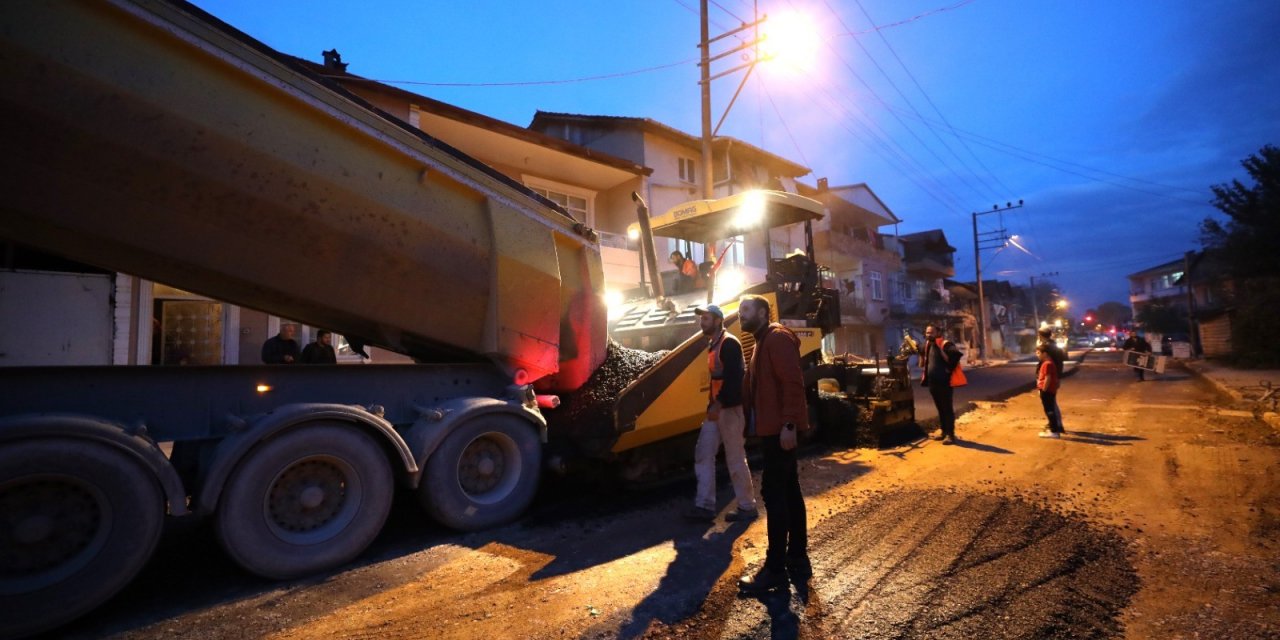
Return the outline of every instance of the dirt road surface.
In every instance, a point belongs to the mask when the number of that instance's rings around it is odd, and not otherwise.
[[[801,459],[815,575],[810,583],[758,598],[738,598],[735,580],[764,559],[764,523],[696,525],[678,519],[693,493],[689,482],[641,492],[622,493],[601,483],[546,485],[531,516],[498,530],[459,536],[433,526],[409,504],[398,505],[392,524],[361,562],[329,575],[293,583],[258,582],[230,566],[203,528],[173,531],[141,578],[103,609],[59,632],[57,637],[170,638],[1012,638],[1280,638],[1280,437],[1245,412],[1232,412],[1203,382],[1179,370],[1138,384],[1113,354],[1090,358],[1065,383],[1060,399],[1069,436],[1056,441],[1036,437],[1044,419],[1033,392],[984,406],[961,417],[957,447],[926,439],[883,451],[814,449]],[[731,490],[722,481],[721,504],[729,508]]]

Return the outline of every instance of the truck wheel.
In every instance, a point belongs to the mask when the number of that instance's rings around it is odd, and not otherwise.
[[[289,579],[336,567],[358,556],[380,531],[390,510],[394,489],[390,465],[383,451],[371,436],[353,427],[337,423],[307,423],[259,443],[245,455],[232,472],[218,504],[215,526],[220,542],[230,557],[247,571],[271,579]]]
[[[0,616],[0,637],[21,636],[47,630],[70,621],[95,608],[129,583],[152,555],[164,525],[165,499],[153,474],[118,449],[101,443],[60,438],[11,442],[0,446],[0,600],[6,613]]]
[[[426,462],[425,474],[419,489],[419,497],[428,513],[437,521],[455,530],[474,531],[509,521],[519,516],[530,504],[536,492],[540,471],[542,449],[534,426],[512,415],[488,414],[464,422],[448,436]]]

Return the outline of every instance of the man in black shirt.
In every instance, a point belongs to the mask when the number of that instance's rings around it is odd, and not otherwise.
[[[300,347],[295,338],[297,327],[293,324],[281,324],[278,334],[264,342],[261,353],[262,363],[271,364],[295,364],[300,358]]]

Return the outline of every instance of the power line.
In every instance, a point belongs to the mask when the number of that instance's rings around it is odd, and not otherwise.
[[[975,0],[963,0],[952,5],[942,7],[925,12],[912,17],[895,22],[877,26],[873,25],[871,29],[858,32],[847,31],[836,35],[836,37],[855,37],[896,27],[908,24],[932,15],[959,8],[971,3]]]
[[[877,30],[877,35],[921,94],[937,116],[951,129],[951,124],[932,99],[883,33]],[[1003,183],[982,161],[965,142],[962,138],[957,138],[962,146],[967,150],[969,154],[996,183],[1005,190],[1005,196],[1012,194],[1013,190]],[[875,26],[875,22],[860,0],[854,0],[858,7],[868,22]],[[999,198],[999,193],[992,186],[970,169],[971,173],[978,177],[991,192]],[[968,170],[968,164],[961,160]],[[957,160],[961,159],[957,155]]]
[[[791,141],[797,152],[800,156],[806,167],[809,166],[809,162],[800,147],[788,124],[778,108],[771,94],[765,85],[762,78],[757,78],[759,83],[774,111]]]
[[[946,161],[933,150],[908,124],[893,114],[899,122],[939,164],[949,172],[962,184],[973,192],[978,198],[986,199],[971,182],[962,176]],[[855,43],[871,63],[880,73],[893,89],[906,103],[909,108],[916,113],[917,117],[923,120],[914,105],[860,40],[854,39]],[[833,8],[828,0],[823,0],[823,4],[845,30],[849,30],[847,25],[842,16]],[[945,143],[935,130],[929,128],[941,144],[955,155],[954,151]],[[859,81],[870,91],[875,92],[868,84],[859,77]],[[852,67],[846,62],[846,66],[852,71]]]

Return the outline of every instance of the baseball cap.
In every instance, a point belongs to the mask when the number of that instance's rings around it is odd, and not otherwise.
[[[712,304],[695,307],[694,312],[699,316],[708,313],[721,319],[724,319],[724,313],[718,305]]]

